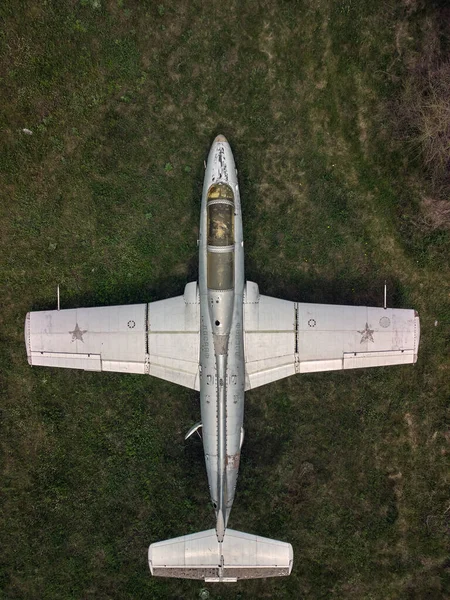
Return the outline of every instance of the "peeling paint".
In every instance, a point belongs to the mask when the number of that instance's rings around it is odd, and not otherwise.
[[[240,456],[240,452],[237,453],[232,455],[226,455],[226,465],[227,469],[237,469],[239,468]]]

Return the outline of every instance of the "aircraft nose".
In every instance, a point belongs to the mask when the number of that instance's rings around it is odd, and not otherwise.
[[[227,139],[222,135],[220,134],[215,138],[214,143],[219,143],[219,142],[223,143],[227,143]]]

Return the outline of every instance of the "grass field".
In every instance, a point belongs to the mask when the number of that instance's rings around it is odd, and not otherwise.
[[[449,41],[439,37],[439,6],[412,0],[277,0],[257,3],[144,0],[3,1],[2,6],[0,81],[1,97],[0,208],[2,304],[1,325],[2,492],[0,598],[10,600],[196,598],[207,587],[211,599],[441,599],[450,596],[449,390],[450,236],[448,227],[427,218],[431,190],[418,148],[397,135],[391,107],[401,96],[411,66],[427,49],[431,32],[444,55]],[[385,278],[391,306],[419,310],[423,337],[416,366],[308,375],[275,383],[246,394],[246,438],[230,527],[292,542],[295,564],[290,578],[222,585],[150,577],[145,550],[150,542],[213,527],[201,443],[196,438],[184,443],[184,434],[199,417],[198,394],[158,380],[138,376],[30,368],[24,355],[23,324],[26,311],[56,307],[56,284],[61,284],[61,308],[153,301],[182,293],[185,283],[197,279],[197,237],[204,158],[217,133],[228,136],[239,170],[246,245],[246,275],[266,294],[299,301],[381,305]]]

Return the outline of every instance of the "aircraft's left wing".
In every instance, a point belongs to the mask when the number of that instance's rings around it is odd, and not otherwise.
[[[199,390],[199,302],[196,281],[186,286],[184,295],[160,301],[144,304],[31,312],[27,314],[25,324],[25,338],[29,365],[49,366],[99,371],[110,371],[148,374],[194,389]]]
[[[298,303],[260,295],[256,284],[247,282],[244,304],[244,337],[246,380],[246,390],[298,373],[303,373],[413,363],[417,360],[420,332],[419,318],[415,310],[352,306]]]

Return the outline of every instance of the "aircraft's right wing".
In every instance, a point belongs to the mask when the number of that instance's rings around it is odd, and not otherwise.
[[[322,371],[412,363],[416,362],[420,335],[420,321],[415,310],[317,304],[297,303],[260,295],[256,284],[247,282],[244,304],[244,337],[246,376],[246,390],[295,374]]]

